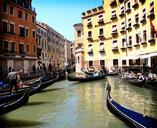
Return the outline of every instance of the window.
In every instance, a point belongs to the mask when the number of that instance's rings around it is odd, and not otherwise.
[[[113,59],[113,65],[118,65],[118,59]]]
[[[7,12],[7,8],[6,4],[3,3],[2,7],[3,11],[3,12]]]
[[[135,36],[135,40],[136,44],[139,44],[140,43],[140,39],[139,34],[136,34]]]
[[[93,61],[89,61],[89,67],[93,67]]]
[[[133,60],[130,60],[129,58],[129,65],[133,65]]]
[[[32,16],[32,23],[35,23],[35,18],[36,17]]]
[[[132,36],[129,36],[128,41],[128,46],[131,46],[132,44]]]
[[[28,13],[25,13],[25,20],[28,21]]]
[[[122,38],[122,48],[125,48],[126,46],[126,38]]]
[[[8,32],[7,27],[7,22],[3,21],[2,21],[2,29],[3,33],[7,33]]]
[[[129,18],[128,21],[128,27],[131,27],[131,18]]]
[[[90,30],[88,33],[88,38],[91,38],[92,36],[92,32]]]
[[[126,65],[126,60],[122,60],[122,65]]]
[[[91,23],[91,18],[87,19],[87,22],[88,24]]]
[[[130,7],[131,9],[131,5],[129,0],[126,4],[126,11],[128,14],[131,10]]]
[[[113,25],[112,28],[112,33],[116,33],[117,31],[117,25]]]
[[[117,40],[113,40],[113,48],[118,48],[118,45]]]
[[[27,43],[26,47],[26,51],[28,54],[29,50],[29,45]]]
[[[36,53],[36,48],[37,47],[33,46],[33,52]]]
[[[124,30],[125,28],[125,22],[124,20],[121,24],[121,29]]]
[[[99,21],[103,20],[103,15],[99,15],[99,17],[98,15]]]
[[[10,34],[14,35],[14,24],[10,24]]]
[[[34,39],[35,37],[35,31],[33,29],[32,36]]]
[[[92,45],[91,43],[88,47],[88,52],[92,52],[93,50]]]
[[[11,42],[11,52],[15,52],[15,42]]]
[[[25,31],[24,27],[19,27],[19,36],[21,37],[25,37]]]
[[[102,28],[100,29],[99,30],[99,35],[102,35],[100,36],[104,35],[103,28]]]
[[[100,60],[100,66],[105,66],[105,60]]]
[[[137,13],[135,16],[135,23],[136,25],[139,21],[139,15]]]
[[[124,14],[124,7],[123,5],[120,9],[120,13],[123,14]]]
[[[147,34],[145,29],[143,32],[143,41],[145,42],[147,39]]]
[[[100,50],[103,51],[104,49],[104,43],[100,43]]]
[[[10,15],[13,15],[14,13],[14,9],[11,5],[10,7]]]
[[[81,31],[79,29],[77,32],[77,37],[81,37]]]
[[[150,13],[153,14],[154,14],[154,2],[151,2],[150,5]]]
[[[29,35],[28,36],[29,31],[28,33],[28,28],[26,28],[25,31],[25,36],[28,37]]]
[[[113,10],[112,13],[112,18],[116,18],[117,17],[116,14],[116,10]]]
[[[80,57],[78,55],[77,60],[77,62],[80,63]]]
[[[146,19],[146,9],[143,9],[142,12],[142,19]]]
[[[7,52],[8,52],[8,41],[4,41],[4,51]]]
[[[22,11],[19,10],[18,13],[18,17],[22,19],[22,14],[23,16]]]

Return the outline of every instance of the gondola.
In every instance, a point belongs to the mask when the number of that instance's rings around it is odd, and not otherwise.
[[[81,69],[81,71],[88,75],[92,75],[96,73],[97,72],[92,71],[84,70],[86,69]]]
[[[107,75],[105,76],[114,76],[120,74],[116,72],[109,72],[105,74]]]
[[[149,80],[145,80],[145,86],[149,88],[157,90],[157,80],[151,79],[147,79]]]
[[[68,75],[67,79],[70,81],[74,81],[85,82],[97,80],[102,79],[105,77],[105,74],[101,74],[97,76],[92,75],[83,77],[79,77]]]
[[[125,107],[124,107],[117,103],[112,99],[110,95],[111,87],[107,82],[106,87],[107,103],[107,107],[111,113],[112,113],[118,117],[120,119],[125,122],[128,126],[138,128],[157,128],[157,119],[150,117],[134,111]]]
[[[10,99],[6,102],[2,103],[0,103],[0,115],[2,115],[14,110],[24,105],[28,102],[29,98],[29,95],[28,90],[23,90],[25,91],[22,91],[18,93],[13,94],[14,98]]]
[[[126,81],[131,84],[134,85],[143,87],[141,86],[144,86],[145,82],[145,80],[133,79],[127,79]]]

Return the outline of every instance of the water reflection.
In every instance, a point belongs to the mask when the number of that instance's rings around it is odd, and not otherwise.
[[[120,128],[128,128],[125,124],[109,112],[106,106],[105,95],[105,85],[106,79],[100,81],[86,82],[82,83],[76,82],[63,81],[55,83],[51,88],[51,86],[40,93],[35,95],[30,98],[28,105],[14,111],[0,118],[0,127],[17,127],[24,128],[22,127],[33,128],[37,128],[41,127],[46,128],[115,128],[113,127]],[[118,77],[108,77],[107,79],[110,83],[112,87],[111,94],[112,96],[117,102],[122,104],[139,112],[147,114],[157,118],[157,98],[155,92],[151,90],[130,85],[124,82]]]

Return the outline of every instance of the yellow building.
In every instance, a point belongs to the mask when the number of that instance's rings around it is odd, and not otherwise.
[[[130,65],[137,65],[145,63],[146,65],[151,66],[157,63],[157,45],[156,41],[157,41],[156,35],[157,25],[154,23],[157,23],[157,8],[157,2],[154,0],[105,0],[102,6],[92,9],[82,13],[83,33],[84,39],[83,43],[84,49],[84,67],[86,68],[93,67],[97,70],[103,65],[108,69],[114,68],[121,67],[125,65],[129,66]]]

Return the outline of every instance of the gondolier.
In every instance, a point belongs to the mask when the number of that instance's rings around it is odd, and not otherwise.
[[[7,77],[10,84],[10,93],[14,92],[13,91],[13,87],[15,87],[16,93],[18,88],[17,85],[17,75],[18,75],[24,70],[20,69],[22,70],[15,72],[17,71],[13,71],[9,73]]]

